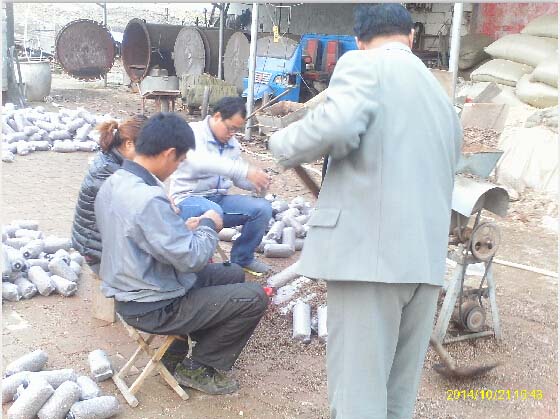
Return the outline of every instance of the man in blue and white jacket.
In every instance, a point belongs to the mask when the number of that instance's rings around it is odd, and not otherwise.
[[[225,227],[243,226],[240,237],[234,242],[231,253],[231,260],[252,272],[263,273],[271,269],[268,265],[257,260],[254,255],[255,248],[259,245],[272,214],[270,203],[264,199],[251,196],[228,194],[228,189],[234,185],[244,190],[261,192],[269,186],[270,178],[263,170],[251,166],[241,158],[240,144],[233,135],[243,129],[246,115],[246,107],[243,99],[236,97],[224,97],[215,105],[213,115],[190,125],[195,135],[196,148],[188,153],[188,164],[182,163],[171,177],[170,191],[173,200],[179,209],[181,217],[186,220],[191,217],[198,216],[211,209],[217,211],[223,218]]]

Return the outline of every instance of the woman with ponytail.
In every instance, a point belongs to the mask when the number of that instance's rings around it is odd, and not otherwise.
[[[133,159],[135,155],[135,143],[142,127],[147,118],[142,115],[136,115],[119,123],[113,120],[104,122],[97,127],[100,134],[99,142],[101,150],[92,163],[82,183],[74,216],[72,231],[72,237],[73,247],[81,253],[94,272],[98,273],[101,254],[101,237],[95,222],[94,203],[99,189],[104,181],[117,170],[121,167],[124,159]]]

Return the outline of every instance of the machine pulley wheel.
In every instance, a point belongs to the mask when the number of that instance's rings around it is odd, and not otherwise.
[[[473,230],[471,238],[471,250],[474,257],[481,261],[489,261],[495,254],[501,241],[501,236],[500,231],[497,225],[491,222],[485,222],[480,224]]]
[[[463,303],[461,313],[462,311],[462,326],[468,330],[472,332],[477,332],[481,331],[485,324],[486,319],[486,315],[484,309],[477,303],[473,301]]]

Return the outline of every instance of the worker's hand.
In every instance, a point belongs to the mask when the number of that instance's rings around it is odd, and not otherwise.
[[[185,222],[185,226],[190,230],[195,230],[198,226],[200,221],[200,217],[189,217]]]
[[[271,177],[265,172],[259,168],[249,167],[247,176],[247,180],[248,180],[254,185],[257,192],[260,193],[265,190],[269,187],[271,181]]]
[[[215,222],[216,227],[216,231],[221,231],[223,227],[223,220],[221,216],[214,210],[208,210],[198,218],[208,218]]]

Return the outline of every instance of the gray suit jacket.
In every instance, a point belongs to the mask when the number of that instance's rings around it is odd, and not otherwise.
[[[269,148],[281,165],[288,168],[329,154],[331,158],[316,208],[308,224],[310,228],[300,262],[300,273],[309,277],[330,280],[399,283],[424,283],[443,285],[455,167],[460,156],[462,129],[455,110],[442,87],[420,60],[412,54],[408,47],[400,43],[387,43],[376,49],[347,52],[338,62],[329,86],[326,100],[303,118],[271,136]]]

